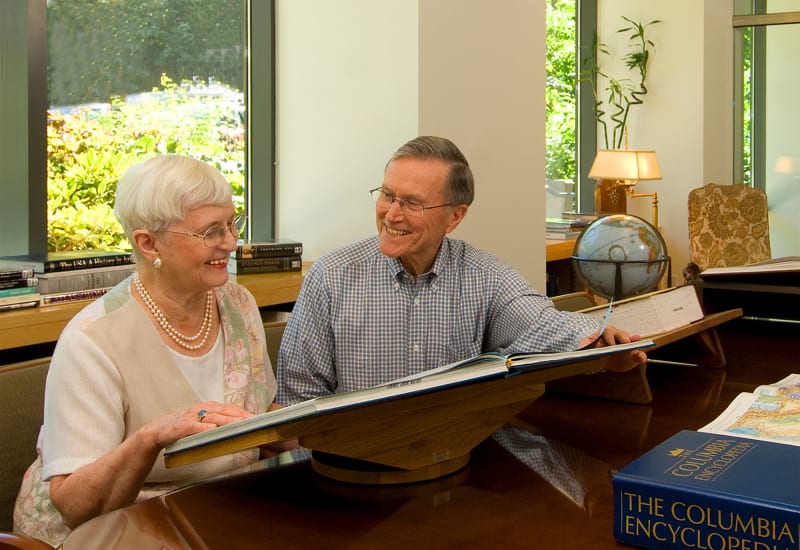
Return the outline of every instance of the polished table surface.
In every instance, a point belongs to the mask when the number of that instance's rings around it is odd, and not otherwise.
[[[739,391],[750,391],[756,384],[773,382],[798,369],[796,360],[790,355],[795,336],[786,332],[776,345],[748,342],[746,332],[725,338],[729,359],[728,369],[651,365],[647,368],[654,397],[652,405],[641,405],[548,392],[519,415],[517,426],[505,428],[475,448],[469,465],[455,474],[430,482],[391,487],[354,486],[327,480],[314,472],[303,450],[261,463],[257,471],[197,485],[96,518],[75,530],[64,545],[64,550],[102,548],[170,549],[197,548],[223,549],[284,548],[504,548],[592,549],[617,548],[612,532],[613,502],[611,488],[611,473],[681,429],[697,429],[719,414]],[[743,346],[743,352],[730,348],[730,342]],[[510,434],[514,441],[500,439]]]

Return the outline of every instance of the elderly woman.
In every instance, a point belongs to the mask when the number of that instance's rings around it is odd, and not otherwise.
[[[137,272],[78,313],[62,332],[52,358],[46,388],[44,419],[39,438],[39,457],[25,475],[15,510],[15,529],[57,545],[76,526],[96,516],[180,486],[243,466],[260,458],[258,449],[174,469],[164,468],[162,449],[179,438],[272,409],[277,386],[267,354],[262,322],[254,298],[245,288],[228,280],[227,262],[236,245],[243,218],[235,214],[230,186],[219,172],[202,162],[181,155],[156,156],[129,169],[119,182],[114,210],[133,246]]]

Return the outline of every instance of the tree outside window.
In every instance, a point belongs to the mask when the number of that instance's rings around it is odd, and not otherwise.
[[[245,164],[245,129],[244,0],[118,0],[110,3],[93,0],[50,0],[47,5],[48,67],[48,250],[127,248],[128,244],[112,212],[116,182],[129,165],[158,153],[187,154],[216,166],[233,185],[239,211],[244,208]]]

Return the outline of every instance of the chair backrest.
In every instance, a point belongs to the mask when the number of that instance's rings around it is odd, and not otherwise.
[[[700,271],[713,267],[737,266],[767,260],[771,258],[767,196],[763,190],[752,188],[743,184],[723,185],[709,183],[704,186],[693,190],[689,193],[688,212],[690,251],[690,262],[695,264]]]
[[[43,419],[44,393],[46,377],[50,361],[50,357],[11,364],[0,367],[0,439],[3,443],[0,447],[0,531],[11,531],[13,527],[13,509],[23,475],[36,457],[36,446],[38,435]]]
[[[265,322],[264,327],[266,339],[267,351],[273,370],[276,374],[278,353],[282,336],[286,325],[286,321],[273,321],[271,322]]]

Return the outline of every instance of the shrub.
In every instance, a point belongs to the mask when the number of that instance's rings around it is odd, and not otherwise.
[[[237,212],[244,210],[244,133],[241,122],[243,110],[241,93],[219,86],[197,88],[186,84],[178,86],[166,76],[162,76],[162,88],[126,101],[118,99],[107,105],[78,108],[67,114],[48,112],[48,251],[131,248],[112,211],[117,181],[128,167],[157,153],[185,154],[213,165],[223,173],[233,187]]]

